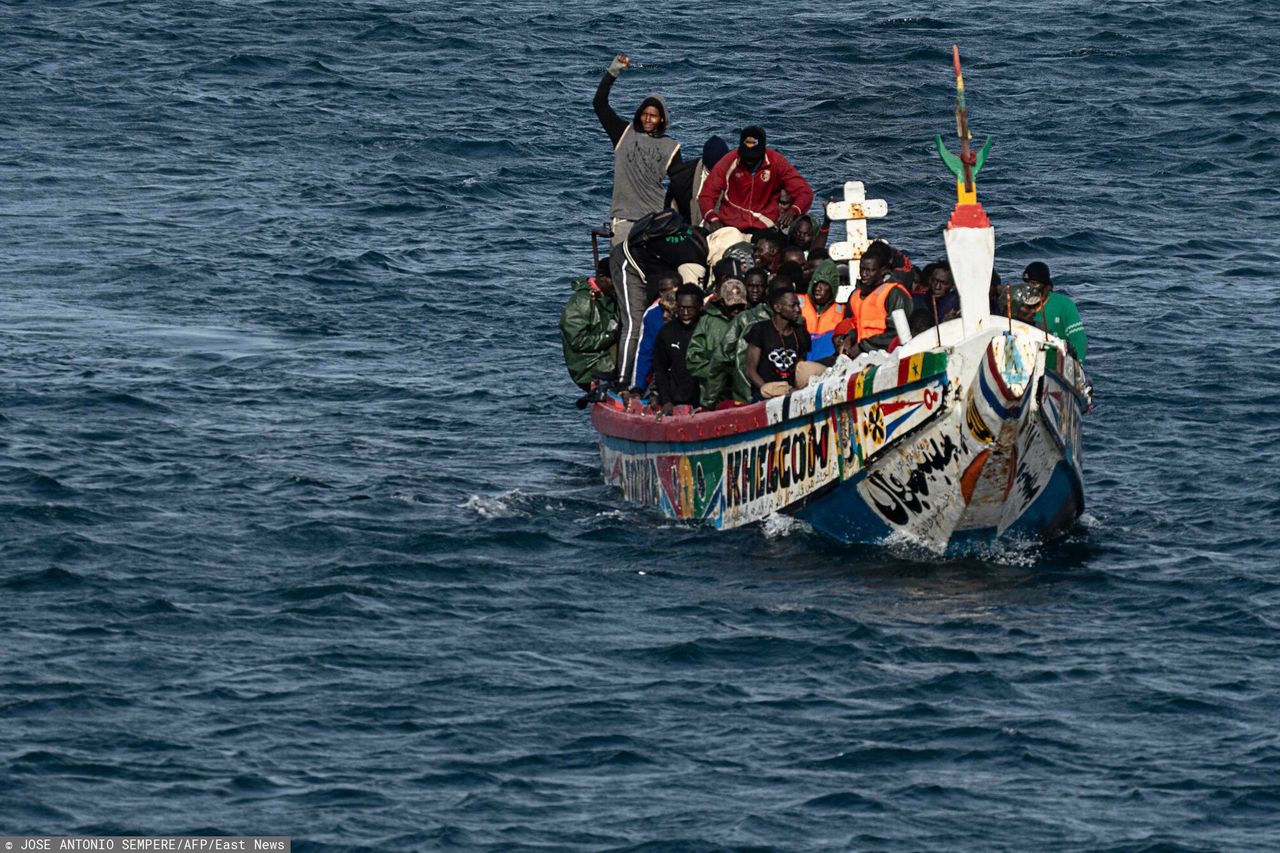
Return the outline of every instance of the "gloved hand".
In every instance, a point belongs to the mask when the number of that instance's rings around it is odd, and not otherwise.
[[[629,67],[630,63],[629,57],[622,55],[616,55],[611,62],[608,68],[608,73],[612,76],[616,78],[622,70]]]

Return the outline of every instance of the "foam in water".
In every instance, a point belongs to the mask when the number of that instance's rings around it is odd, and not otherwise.
[[[532,497],[517,488],[492,497],[471,494],[459,507],[465,510],[469,510],[486,519],[519,518],[530,517],[529,505]]]
[[[761,521],[761,529],[767,539],[775,539],[788,537],[795,533],[810,533],[814,530],[809,524],[793,516],[777,513],[773,513]]]

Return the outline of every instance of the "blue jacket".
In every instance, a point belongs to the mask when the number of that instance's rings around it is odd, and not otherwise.
[[[636,368],[634,372],[634,386],[642,391],[647,389],[651,378],[654,354],[657,337],[666,320],[661,306],[656,300],[645,312],[642,318],[642,335],[636,358]]]

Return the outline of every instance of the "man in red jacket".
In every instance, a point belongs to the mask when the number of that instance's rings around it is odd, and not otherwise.
[[[765,131],[759,126],[750,126],[741,131],[738,151],[721,158],[708,176],[698,196],[698,203],[708,227],[730,226],[754,233],[774,227],[785,229],[800,215],[806,213],[815,196],[809,184],[784,156],[765,145]],[[781,209],[780,198],[784,188],[794,202],[785,209]]]

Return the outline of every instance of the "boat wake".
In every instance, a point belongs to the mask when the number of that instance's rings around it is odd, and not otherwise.
[[[796,517],[779,513],[774,513],[762,519],[761,528],[765,538],[771,540],[785,538],[797,533],[812,533],[813,529],[811,525]]]

